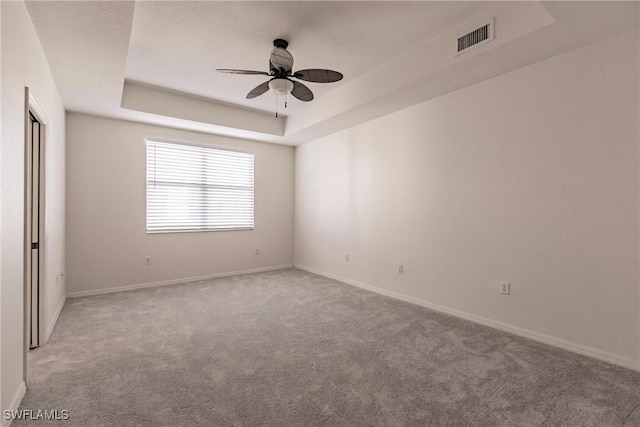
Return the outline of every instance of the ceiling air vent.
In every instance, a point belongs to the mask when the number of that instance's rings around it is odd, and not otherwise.
[[[457,39],[457,50],[456,54],[458,55],[465,52],[471,48],[490,41],[493,40],[493,20],[483,25],[468,33],[463,35]]]

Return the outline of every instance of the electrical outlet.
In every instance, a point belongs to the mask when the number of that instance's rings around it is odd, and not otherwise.
[[[145,259],[145,265],[150,265],[151,263],[151,258],[150,256],[146,256]]]
[[[260,250],[259,248],[255,248],[255,255],[259,255],[260,254]]]
[[[502,282],[500,286],[501,294],[508,295],[510,295],[510,283],[506,282]]]
[[[344,257],[344,261],[348,262],[350,260],[349,255],[350,254],[345,254]]]
[[[398,265],[398,274],[403,274],[404,272],[404,266],[402,265]]]

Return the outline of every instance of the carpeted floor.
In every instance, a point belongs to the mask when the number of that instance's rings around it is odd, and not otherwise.
[[[20,409],[70,410],[70,420],[57,423],[66,426],[371,426],[494,426],[581,425],[608,426],[635,425],[640,419],[640,374],[369,292],[296,269],[291,269],[171,286],[68,300],[49,344],[30,353],[29,387]],[[41,421],[15,422],[15,426],[56,424]]]

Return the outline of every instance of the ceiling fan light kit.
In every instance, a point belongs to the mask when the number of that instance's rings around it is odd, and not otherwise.
[[[274,48],[272,49],[269,61],[269,72],[247,70],[229,69],[218,69],[215,71],[232,74],[264,75],[273,77],[268,81],[264,82],[253,89],[247,94],[246,98],[251,99],[261,95],[270,89],[277,96],[285,96],[290,94],[301,101],[308,102],[314,99],[312,91],[305,85],[297,81],[291,80],[291,78],[316,83],[330,83],[342,80],[343,76],[340,72],[324,69],[311,69],[299,70],[293,73],[293,56],[287,51],[288,41],[281,39],[275,39],[273,42]]]
[[[270,80],[268,84],[269,87],[275,95],[279,96],[291,94],[294,87],[294,83],[290,80],[285,78],[275,78]]]

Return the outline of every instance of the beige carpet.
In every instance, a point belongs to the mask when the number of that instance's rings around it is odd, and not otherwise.
[[[70,420],[56,423],[65,426],[341,426],[511,426],[566,425],[619,426],[638,422],[640,374],[378,295],[295,269],[68,300],[49,344],[30,355],[29,388],[20,408],[69,410]],[[17,425],[52,425],[38,420],[13,424]]]

